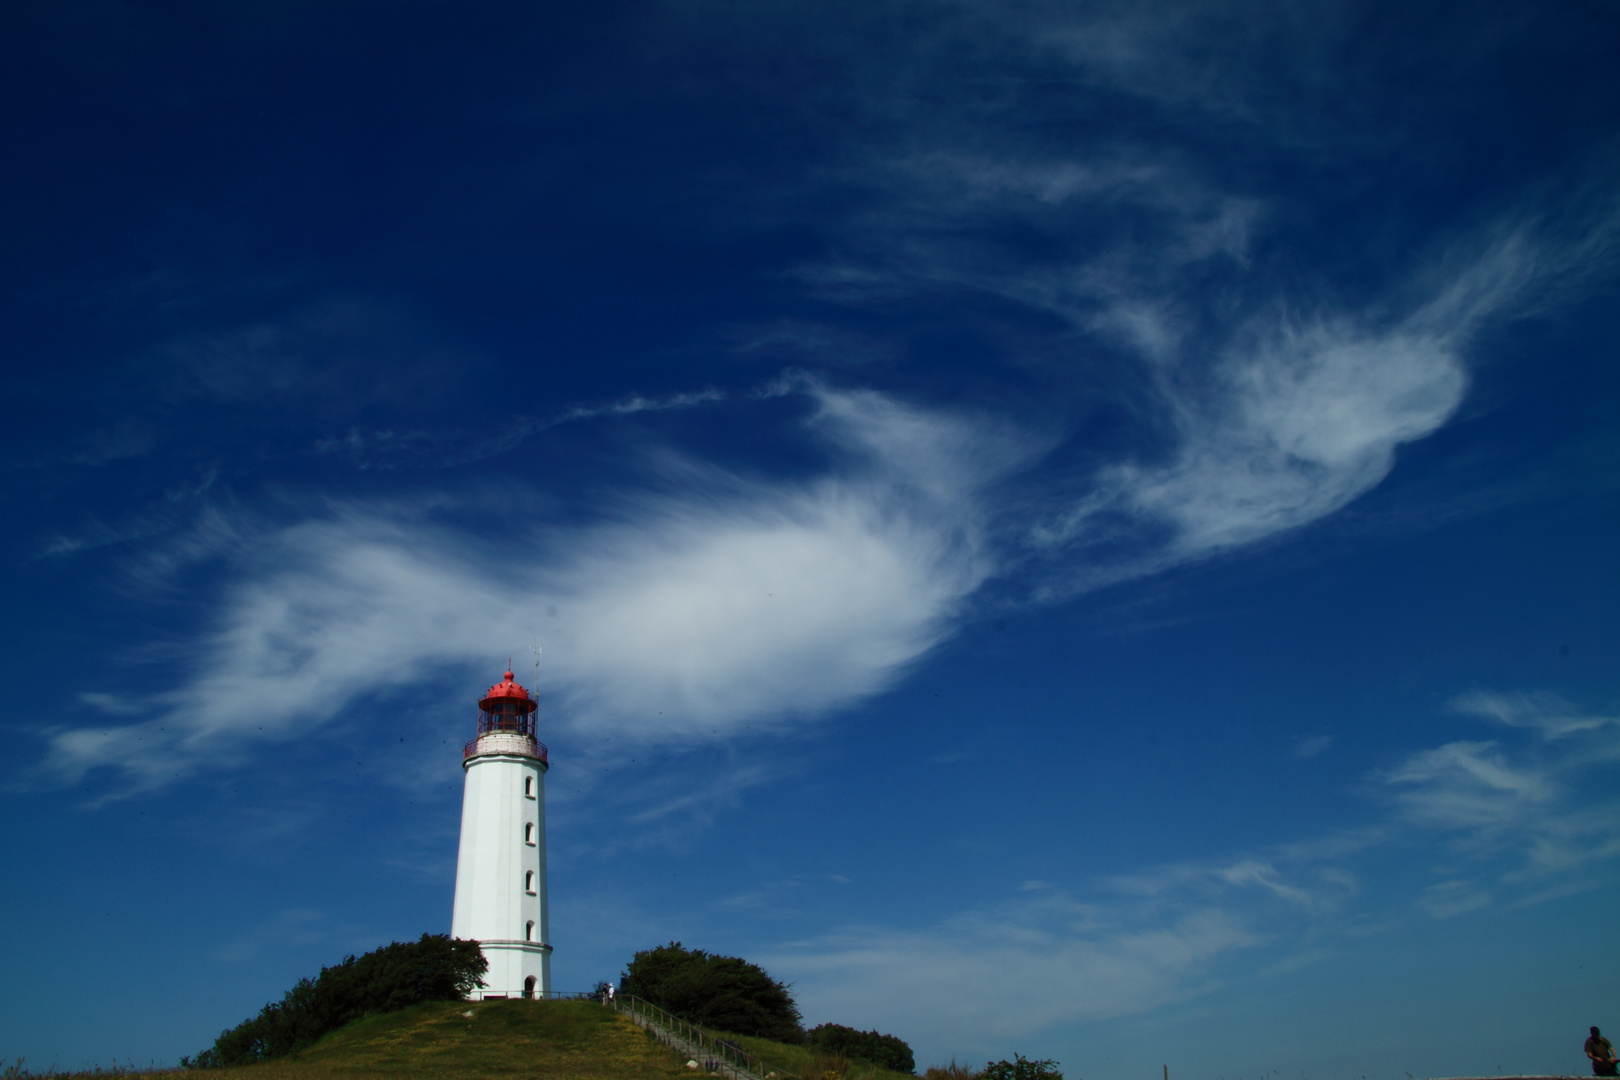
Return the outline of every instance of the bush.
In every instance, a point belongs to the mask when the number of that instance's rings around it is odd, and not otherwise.
[[[873,1031],[863,1032],[842,1025],[826,1023],[811,1029],[805,1036],[806,1044],[843,1056],[861,1059],[897,1072],[912,1073],[915,1069],[914,1055],[909,1045],[897,1037]]]
[[[1030,1061],[1015,1053],[1015,1062],[1003,1060],[988,1064],[980,1075],[981,1080],[1062,1080],[1062,1074],[1054,1060]]]
[[[847,1057],[818,1050],[813,1050],[802,1067],[803,1076],[811,1080],[843,1080],[854,1074],[854,1063]]]
[[[244,1065],[284,1056],[311,1044],[329,1032],[365,1015],[395,1011],[423,1001],[459,1000],[479,985],[488,965],[477,942],[425,934],[415,943],[394,943],[356,958],[352,954],[337,965],[323,968],[317,979],[302,978],[279,1001],[266,1004],[258,1016],[222,1033],[213,1046],[192,1059],[181,1058],[183,1067],[198,1068]]]
[[[948,1066],[930,1066],[923,1074],[923,1080],[978,1080],[980,1074],[967,1066],[958,1064],[953,1057]]]
[[[777,982],[758,966],[735,957],[712,955],[700,949],[686,949],[678,941],[636,953],[621,978],[619,991],[657,1005],[694,1024],[789,1043],[802,1042],[804,1035],[798,1010],[785,984]]]

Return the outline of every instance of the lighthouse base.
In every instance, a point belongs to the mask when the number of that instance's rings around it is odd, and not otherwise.
[[[551,989],[550,964],[551,945],[521,941],[486,941],[479,942],[489,966],[481,987],[468,993],[468,1000],[487,1000],[509,998],[539,998],[548,996]]]

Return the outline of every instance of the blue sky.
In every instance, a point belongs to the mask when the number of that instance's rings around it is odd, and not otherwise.
[[[0,11],[7,218],[4,271],[4,865],[0,1054],[37,1066],[177,1059],[343,954],[449,928],[461,780],[458,749],[508,656],[542,701],[556,986],[582,989],[667,939],[756,960],[793,986],[807,1018],[897,1033],[927,1062],[1052,1056],[1072,1078],[1350,1077],[1582,1071],[1585,1027],[1620,1024],[1614,892],[1620,860],[1620,599],[1615,277],[1620,229],[1620,10],[1609,4],[589,4],[37,4]]]

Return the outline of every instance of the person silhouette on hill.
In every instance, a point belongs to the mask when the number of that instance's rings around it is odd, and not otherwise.
[[[1591,1033],[1584,1045],[1586,1054],[1592,1062],[1593,1072],[1595,1076],[1617,1076],[1617,1067],[1615,1051],[1611,1043],[1602,1036],[1597,1026],[1593,1026],[1589,1029]]]

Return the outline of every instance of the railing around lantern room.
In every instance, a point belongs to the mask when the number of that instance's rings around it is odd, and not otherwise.
[[[536,756],[540,761],[549,765],[548,750],[545,744],[537,740],[532,740]],[[464,744],[464,759],[475,756],[480,738],[476,737]]]
[[[478,735],[464,745],[464,758],[474,756],[479,739],[484,735],[497,733],[526,736],[534,742],[536,754],[540,761],[549,763],[547,747],[535,738],[535,710],[533,704],[527,701],[507,700],[488,703],[490,707],[479,712]]]

